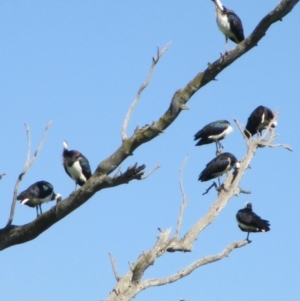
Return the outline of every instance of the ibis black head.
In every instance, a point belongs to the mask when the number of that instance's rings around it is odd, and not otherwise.
[[[253,210],[252,209],[252,203],[249,202],[245,204],[245,208]]]
[[[76,191],[76,186],[77,184],[81,186],[91,177],[91,171],[88,159],[81,153],[79,151],[75,150],[68,150],[68,145],[66,141],[64,139],[63,144],[63,165],[66,172],[75,182],[76,183],[75,188]]]

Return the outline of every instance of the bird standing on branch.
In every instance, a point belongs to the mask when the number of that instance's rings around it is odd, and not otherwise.
[[[243,27],[242,23],[240,19],[234,12],[234,11],[228,9],[224,6],[222,4],[219,0],[212,0],[215,4],[216,7],[217,23],[220,30],[225,36],[226,42],[225,48],[226,50],[225,54],[226,53],[228,52],[228,39],[229,39],[237,44],[241,42],[245,39],[244,36]]]
[[[249,139],[251,134],[251,136],[252,136],[256,134],[261,134],[264,129],[268,126],[274,117],[274,115],[272,111],[268,108],[261,105],[256,108],[251,114],[248,119],[246,127],[244,133]],[[277,125],[277,121],[274,121],[271,126],[274,129]]]
[[[209,144],[215,142],[216,144],[217,153],[220,151],[218,150],[223,148],[223,147],[219,141],[223,139],[230,134],[233,130],[233,129],[230,124],[227,120],[217,120],[219,121],[212,122],[208,124],[205,126],[194,135],[194,140],[196,140],[201,139],[197,142],[196,146],[200,146],[205,144]]]
[[[238,211],[236,215],[236,217],[238,224],[239,228],[243,231],[248,233],[246,240],[250,243],[249,236],[250,232],[266,232],[270,230],[270,225],[269,221],[262,219],[252,211],[252,204],[250,203],[246,203],[245,208]]]
[[[198,178],[201,182],[210,180],[218,177],[219,187],[214,181],[213,184],[201,195],[207,194],[213,186],[214,187],[215,187],[217,191],[220,191],[221,186],[220,181],[220,176],[224,173],[232,169],[232,168],[239,169],[240,165],[240,163],[233,154],[226,152],[220,154],[208,163],[205,168],[201,173]]]
[[[216,157],[207,164],[205,168],[201,173],[198,180],[202,181],[201,182],[210,180],[216,178],[220,176],[224,173],[234,168],[238,169],[240,166],[240,164],[236,157],[232,154],[227,152],[225,152]]]
[[[68,150],[68,145],[66,141],[63,141],[63,148],[64,146],[63,155],[63,165],[66,172],[75,182],[75,191],[77,186],[77,185],[82,186],[91,176],[91,171],[90,167],[89,162],[85,156],[79,152],[75,150]]]
[[[22,192],[17,196],[17,200],[20,200],[22,205],[26,205],[30,207],[36,207],[37,217],[39,216],[38,207],[40,210],[40,214],[42,214],[41,204],[44,203],[54,200],[60,201],[62,195],[54,193],[54,191],[53,187],[49,182],[43,181],[38,181]]]

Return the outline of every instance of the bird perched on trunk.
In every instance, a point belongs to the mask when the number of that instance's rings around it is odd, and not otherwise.
[[[234,168],[238,169],[240,166],[240,164],[236,157],[232,154],[231,153],[225,152],[216,157],[207,164],[205,168],[201,173],[198,180],[202,181],[201,182],[210,180],[216,178],[220,176],[224,173]]]
[[[248,233],[246,240],[250,241],[249,240],[249,236],[250,232],[266,232],[270,230],[270,225],[269,221],[262,219],[252,211],[252,204],[250,203],[246,203],[245,208],[238,211],[236,215],[236,217],[238,224],[239,228],[243,231]]]
[[[243,41],[244,39],[243,25],[240,19],[233,11],[228,9],[224,6],[222,4],[219,0],[212,0],[215,4],[216,7],[217,23],[220,30],[225,36],[226,42],[226,54],[228,51],[228,38],[237,44]]]
[[[246,127],[244,131],[245,135],[249,138],[250,138],[250,134],[252,136],[256,134],[261,134],[263,130],[267,128],[274,116],[273,112],[268,108],[263,106],[258,106],[251,114],[248,119]],[[274,129],[277,125],[277,121],[274,121],[271,126]]]
[[[217,120],[219,121],[212,122],[210,123],[205,126],[194,135],[194,140],[196,140],[201,139],[197,142],[196,146],[199,146],[212,143],[215,142],[216,144],[217,152],[219,151],[218,146],[221,150],[222,146],[219,141],[223,139],[230,134],[233,130],[233,129],[230,124],[227,120]]]
[[[39,216],[38,207],[40,210],[40,214],[42,214],[41,204],[44,203],[54,200],[60,201],[62,195],[54,193],[54,191],[53,187],[49,182],[43,181],[38,181],[22,192],[17,196],[17,200],[20,200],[22,205],[26,205],[30,207],[36,207],[37,217]]]
[[[76,189],[77,183],[80,187],[81,186],[91,177],[91,171],[90,167],[89,162],[85,156],[79,152],[75,150],[68,150],[68,145],[66,141],[63,141],[63,165],[66,172],[75,182],[75,191]]]

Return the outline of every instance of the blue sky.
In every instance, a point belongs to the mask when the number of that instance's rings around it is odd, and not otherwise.
[[[251,235],[252,244],[234,251],[225,260],[202,267],[189,276],[171,285],[149,289],[138,295],[136,300],[217,300],[224,299],[249,301],[258,298],[266,300],[295,300],[299,298],[299,245],[297,241],[299,202],[299,140],[297,136],[300,87],[299,82],[299,5],[284,20],[273,25],[259,45],[222,72],[218,77],[218,81],[212,82],[196,93],[188,104],[190,110],[182,112],[174,124],[156,139],[142,146],[122,164],[122,170],[136,162],[147,165],[148,172],[158,163],[163,166],[147,179],[100,192],[84,205],[31,242],[4,250],[1,254],[1,300],[9,301],[28,300],[104,300],[116,283],[107,252],[113,253],[120,276],[129,269],[128,262],[134,262],[140,253],[152,247],[158,234],[157,228],[175,228],[182,197],[179,188],[179,169],[185,156],[189,154],[183,181],[189,203],[186,209],[181,234],[188,230],[208,209],[217,196],[214,192],[201,196],[209,184],[197,182],[199,173],[214,156],[215,146],[194,147],[193,135],[206,124],[217,119],[229,119],[235,130],[224,142],[225,150],[234,153],[240,160],[245,155],[246,146],[232,119],[236,118],[244,125],[250,113],[260,104],[279,111],[277,142],[290,144],[293,149],[292,153],[282,149],[259,149],[241,183],[241,187],[252,191],[252,195],[243,195],[233,198],[214,223],[201,233],[191,253],[167,254],[145,272],[144,279],[168,276],[203,256],[219,253],[231,242],[247,237],[237,226],[234,215],[248,201],[252,202],[256,212],[271,222],[271,232]],[[74,184],[64,171],[61,163],[62,141],[67,139],[70,149],[80,150],[89,159],[92,170],[120,146],[122,122],[139,87],[146,77],[157,46],[162,47],[171,40],[171,47],[158,64],[151,83],[144,93],[130,120],[127,133],[131,134],[137,125],[142,126],[156,120],[165,112],[175,91],[181,88],[209,63],[218,59],[225,46],[225,40],[216,25],[213,1],[146,1],[125,3],[125,1],[53,1],[2,1],[0,7],[0,84],[1,112],[0,127],[1,159],[0,172],[8,173],[0,182],[2,196],[0,204],[0,218],[3,227],[8,219],[14,184],[25,163],[27,145],[24,122],[30,125],[33,151],[37,147],[47,122],[53,121],[42,152],[20,185],[20,192],[39,179],[53,183],[56,192],[66,197],[73,191]],[[223,4],[235,11],[243,21],[245,36],[249,35],[261,19],[279,3],[275,0],[259,3],[228,0]],[[35,210],[17,203],[14,224],[21,225],[32,221],[36,216]],[[51,209],[50,203],[42,206],[44,211]]]

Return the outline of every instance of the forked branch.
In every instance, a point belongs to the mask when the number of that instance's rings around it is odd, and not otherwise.
[[[125,276],[120,278],[117,284],[109,296],[105,301],[129,300],[136,296],[139,292],[149,287],[167,284],[178,280],[188,275],[199,267],[219,260],[227,256],[233,249],[245,246],[249,243],[247,240],[232,243],[219,254],[202,258],[193,263],[171,276],[161,279],[142,280],[145,270],[155,263],[156,259],[164,255],[165,252],[188,252],[192,251],[194,243],[202,231],[214,221],[233,196],[243,193],[250,193],[247,191],[239,188],[239,184],[253,157],[256,151],[260,146],[263,141],[269,146],[276,137],[274,131],[268,136],[268,140],[264,140],[270,128],[270,126],[263,135],[253,140],[247,140],[248,146],[247,153],[240,163],[240,169],[233,174],[229,171],[226,179],[221,186],[224,188],[219,191],[216,201],[211,206],[206,214],[198,220],[184,236],[181,240],[178,236],[183,214],[183,207],[181,207],[177,224],[175,235],[170,238],[171,229],[164,231],[160,230],[160,235],[155,245],[148,251],[142,253]],[[182,184],[182,172],[185,165],[185,160],[181,167],[180,182],[181,192],[185,203],[187,199]],[[123,294],[116,294],[116,292],[123,292],[126,291],[126,299]],[[274,122],[278,115],[275,114]]]
[[[13,199],[12,201],[10,214],[6,227],[9,227],[12,223],[14,216],[16,201],[17,201],[18,189],[23,177],[34,163],[40,152],[43,146],[43,145],[48,131],[53,121],[49,121],[45,129],[40,143],[32,158],[30,160],[31,148],[31,143],[30,130],[29,126],[25,123],[25,127],[27,136],[27,158],[23,169],[16,182],[14,189]]]
[[[144,288],[163,285],[174,282],[190,274],[195,270],[200,267],[207,264],[215,262],[224,258],[228,256],[234,249],[243,247],[249,243],[247,240],[242,240],[244,241],[234,242],[229,245],[220,253],[216,255],[206,256],[203,258],[196,261],[185,268],[180,270],[173,275],[172,276],[160,279],[150,279],[145,281],[144,284]]]
[[[162,50],[160,50],[158,46],[157,49],[157,53],[156,57],[153,57],[150,69],[146,80],[141,86],[138,91],[136,96],[127,113],[122,127],[122,138],[123,142],[127,138],[126,131],[128,123],[132,113],[140,98],[143,91],[149,84],[151,80],[153,73],[155,67],[159,60],[162,56],[168,49],[171,43],[170,41],[169,43],[164,46]]]
[[[132,136],[123,140],[120,147],[107,158],[100,163],[91,178],[79,189],[73,194],[42,215],[31,223],[20,227],[13,226],[0,229],[0,250],[2,250],[16,244],[20,244],[35,238],[50,227],[90,199],[95,193],[102,189],[107,188],[126,183],[124,178],[117,177],[116,180],[109,176],[113,171],[117,169],[124,160],[133,154],[133,152],[143,144],[148,142],[155,138],[171,125],[183,110],[187,109],[187,103],[190,99],[197,91],[208,83],[216,78],[216,76],[240,57],[257,45],[258,41],[264,37],[269,27],[273,24],[287,15],[300,0],[282,0],[277,7],[263,18],[249,37],[239,44],[227,55],[220,58],[213,63],[209,65],[207,69],[199,73],[185,86],[174,93],[173,97],[169,106],[164,114],[156,121],[152,124],[136,129]],[[236,187],[234,192],[238,193],[237,183],[242,175],[241,171],[233,181],[228,179],[225,181],[229,187]],[[190,233],[187,238],[182,240],[187,242],[199,235],[196,233]],[[182,251],[188,251],[190,247],[188,242],[187,245],[183,244]],[[8,224],[11,225],[13,214],[13,210]],[[246,159],[243,164],[249,167],[249,163]],[[137,174],[131,178],[137,178],[139,174]]]

